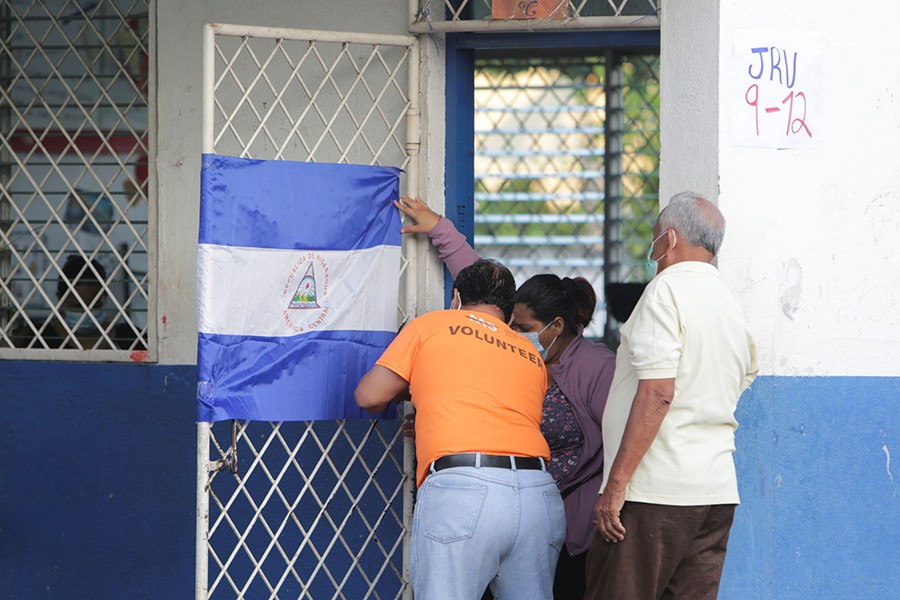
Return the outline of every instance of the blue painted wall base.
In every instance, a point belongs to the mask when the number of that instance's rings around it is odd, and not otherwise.
[[[900,596],[900,462],[891,463],[891,453],[900,458],[900,378],[836,377],[760,377],[739,404],[736,460],[742,503],[736,513],[719,597],[723,599],[802,599],[893,600]]]
[[[187,599],[193,596],[196,427],[195,366],[17,362],[0,362],[4,416],[0,430],[0,598]],[[743,504],[738,508],[720,593],[722,599],[859,599],[884,600],[900,598],[900,469],[889,461],[892,453],[900,457],[900,378],[789,378],[761,377],[740,404],[736,456]]]
[[[123,364],[19,362],[0,362],[3,415],[0,438],[0,597],[15,599],[130,598],[153,599],[193,598],[194,557],[196,442],[196,367]]]

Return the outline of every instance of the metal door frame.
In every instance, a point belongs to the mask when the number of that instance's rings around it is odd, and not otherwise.
[[[359,44],[372,45],[376,50],[380,46],[407,48],[407,105],[405,118],[406,186],[405,193],[418,196],[420,129],[419,40],[416,36],[367,34],[261,27],[210,23],[205,27],[203,43],[202,128],[202,153],[215,153],[216,75],[216,36],[248,38],[252,37],[326,44]],[[209,553],[210,482],[216,472],[236,465],[236,455],[227,456],[235,448],[220,454],[223,459],[212,461],[210,455],[210,444],[216,442],[211,436],[211,423],[201,422],[197,424],[197,503],[196,526],[196,575],[195,598],[205,600],[209,595]],[[402,569],[403,577],[402,598],[412,598],[412,590],[409,584],[409,533],[412,520],[414,487],[414,445],[401,435],[403,442],[403,530]],[[401,273],[406,275],[401,297],[400,316],[414,316],[416,309],[416,284],[419,265],[416,252],[417,242],[405,239],[403,246],[404,263]],[[237,436],[238,424],[233,422],[233,444]],[[270,587],[272,597],[276,597],[278,589]],[[277,435],[279,424],[272,424]],[[377,579],[370,584],[370,590],[377,583]]]

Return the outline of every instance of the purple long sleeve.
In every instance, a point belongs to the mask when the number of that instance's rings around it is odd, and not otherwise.
[[[440,259],[444,262],[454,280],[462,269],[473,264],[481,258],[468,243],[464,235],[457,231],[452,222],[442,216],[438,222],[428,235],[438,252]]]

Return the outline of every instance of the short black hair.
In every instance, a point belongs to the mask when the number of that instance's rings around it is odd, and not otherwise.
[[[505,322],[509,322],[512,314],[516,289],[514,278],[509,269],[499,262],[491,259],[480,259],[473,264],[461,270],[458,274],[453,287],[458,290],[462,305],[484,304],[497,306],[503,313]]]
[[[56,292],[57,298],[61,299],[65,294],[68,288],[66,282],[67,280],[74,286],[83,283],[99,283],[107,277],[106,271],[102,264],[93,258],[90,262],[93,268],[87,266],[85,259],[80,254],[70,254],[64,264],[62,271],[63,277],[59,278]]]

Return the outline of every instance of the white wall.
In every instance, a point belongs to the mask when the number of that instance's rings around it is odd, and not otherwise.
[[[157,7],[157,105],[158,125],[159,257],[160,272],[157,318],[159,337],[159,362],[166,364],[193,364],[196,360],[196,250],[198,223],[200,157],[202,27],[207,22],[213,22],[404,35],[408,32],[406,0],[341,2],[326,0],[243,2],[232,0],[159,0]],[[443,67],[436,78],[427,78],[427,71],[444,62],[430,44],[423,48],[426,58],[422,83],[439,95],[439,100],[428,102],[425,111],[439,128],[437,132],[424,128],[424,139],[439,138],[433,146],[423,150],[429,165],[441,167],[421,177],[421,188],[433,195],[443,190]],[[438,297],[434,273],[421,283],[424,298]]]
[[[431,37],[422,37],[420,47],[423,58],[421,86],[423,95],[422,108],[422,145],[420,155],[420,180],[419,191],[421,199],[439,213],[445,214],[446,199],[445,194],[445,129],[446,118],[445,35],[437,34]],[[418,257],[424,267],[420,269],[417,291],[417,304],[418,314],[444,307],[444,266],[427,239],[418,239],[417,243]]]
[[[834,0],[823,2],[762,0],[750,3],[737,0],[692,0],[666,3],[662,17],[663,128],[662,201],[681,189],[693,189],[717,199],[729,223],[719,263],[724,278],[740,299],[759,346],[764,374],[810,376],[900,376],[897,350],[900,345],[900,272],[896,265],[900,243],[900,70],[892,66],[900,50],[900,38],[894,31],[900,12],[896,5],[863,6]],[[824,34],[825,46],[817,93],[810,101],[818,103],[817,139],[811,147],[800,149],[741,148],[733,143],[731,126],[732,40],[737,29],[816,32]],[[717,111],[716,131],[709,130],[709,111]]]
[[[660,159],[660,200],[661,208],[674,193],[686,190],[694,191],[714,200],[718,195],[718,140],[717,136],[718,92],[717,84],[718,62],[718,39],[717,26],[718,2],[713,0],[679,0],[665,4],[661,16],[660,42],[661,46],[660,89],[661,154]]]

